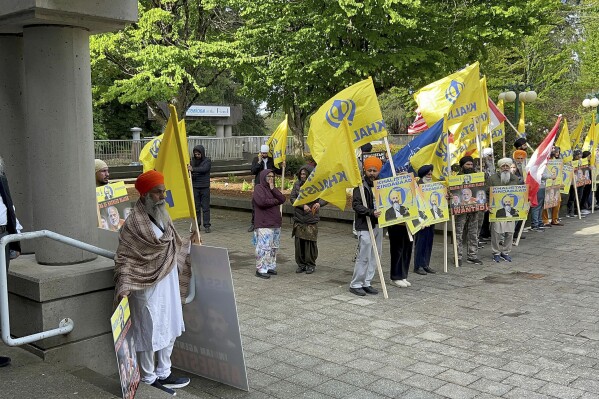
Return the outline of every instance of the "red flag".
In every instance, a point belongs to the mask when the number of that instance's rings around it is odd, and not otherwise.
[[[526,183],[529,189],[529,200],[531,207],[538,206],[537,195],[541,182],[542,176],[545,170],[548,158],[551,152],[562,117],[562,115],[559,115],[555,125],[542,142],[534,152],[530,160],[526,166],[527,172]]]
[[[502,123],[507,119],[505,115],[499,110],[494,102],[489,98],[488,99],[488,105],[490,113],[490,119],[489,130],[491,131],[501,124]]]
[[[413,123],[409,126],[408,127],[408,134],[413,134],[420,133],[428,129],[429,127],[424,119],[421,114],[419,108],[417,108],[416,111],[416,117]]]

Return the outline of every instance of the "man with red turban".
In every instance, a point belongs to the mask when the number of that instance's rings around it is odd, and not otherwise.
[[[142,381],[170,394],[175,395],[173,388],[180,388],[189,384],[190,378],[177,378],[171,374],[171,355],[175,340],[184,330],[182,310],[182,301],[187,294],[191,274],[189,253],[191,244],[179,236],[166,209],[164,177],[160,172],[151,170],[140,175],[134,184],[141,196],[120,230],[119,244],[115,258],[115,298],[119,300],[128,295],[132,319],[132,327]]]

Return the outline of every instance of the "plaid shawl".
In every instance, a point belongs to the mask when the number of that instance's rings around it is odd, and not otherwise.
[[[159,240],[153,232],[152,224],[140,198],[120,230],[119,243],[115,258],[115,302],[124,292],[141,290],[156,284],[171,272],[176,263],[179,268],[179,283],[182,302],[187,295],[191,276],[191,266],[190,257],[188,253],[189,241],[183,240],[176,231],[170,219],[164,233]]]

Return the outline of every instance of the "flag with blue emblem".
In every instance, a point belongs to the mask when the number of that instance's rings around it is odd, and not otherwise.
[[[280,123],[276,130],[275,130],[266,143],[269,147],[270,151],[269,155],[273,158],[274,165],[278,168],[280,164],[286,160],[287,137],[288,133],[288,116],[286,115],[284,121]]]
[[[340,137],[340,127],[343,121],[347,121],[350,131],[350,137],[353,148],[356,149],[366,143],[386,137],[387,132],[371,77],[353,85],[340,92],[323,104],[310,119],[310,126],[307,141],[313,159],[319,163],[325,151],[327,143],[335,143],[331,138],[345,139]]]
[[[184,120],[178,121],[175,106],[169,105],[170,116],[163,134],[146,145],[142,151],[144,159],[140,153],[140,160],[144,166],[144,172],[153,169],[162,173],[165,180],[167,211],[173,220],[196,217],[195,205],[187,166],[190,160],[185,124]],[[147,153],[143,152],[147,149]]]
[[[581,149],[581,142],[582,131],[584,127],[584,122],[585,121],[581,120],[576,128],[572,133],[570,136],[571,142],[571,146],[572,150]]]
[[[443,133],[444,122],[443,117],[428,129],[420,134],[401,149],[392,157],[396,172],[414,171],[411,169],[410,162],[411,158],[421,151],[424,153],[428,154],[435,149],[437,143],[441,140]],[[379,174],[379,178],[384,178],[391,177],[394,173],[391,169],[390,162],[386,162],[383,166]]]
[[[582,147],[583,151],[591,151],[590,164],[591,166],[595,166],[596,160],[596,154],[598,138],[597,135],[597,125],[592,120],[590,125],[589,130],[585,138],[584,143]]]
[[[555,146],[559,147],[562,159],[564,163],[572,162],[573,158],[573,151],[571,145],[571,139],[566,118],[564,118],[564,124],[558,138],[555,142]]]
[[[423,166],[429,164],[433,166],[433,178],[436,180],[446,180],[448,175],[449,154],[448,147],[448,133],[444,125],[442,125],[441,134],[436,143],[430,144],[422,148],[409,159],[411,167],[415,173]]]
[[[326,149],[316,167],[308,177],[306,181],[300,188],[298,196],[293,205],[294,207],[307,204],[320,198],[327,201],[344,211],[346,204],[346,189],[357,187],[361,182],[361,176],[358,166],[351,137],[351,130],[347,121],[342,119],[340,128],[334,136],[330,136],[331,141],[326,144]]]

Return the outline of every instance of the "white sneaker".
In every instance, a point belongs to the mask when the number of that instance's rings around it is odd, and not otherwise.
[[[403,284],[406,284],[407,287],[410,287],[411,285],[412,284],[405,279],[401,280],[405,283]]]
[[[579,212],[583,215],[587,215],[591,213],[589,210],[583,209]]]
[[[404,280],[392,280],[392,284],[393,284],[401,288],[407,288],[408,286]]]

